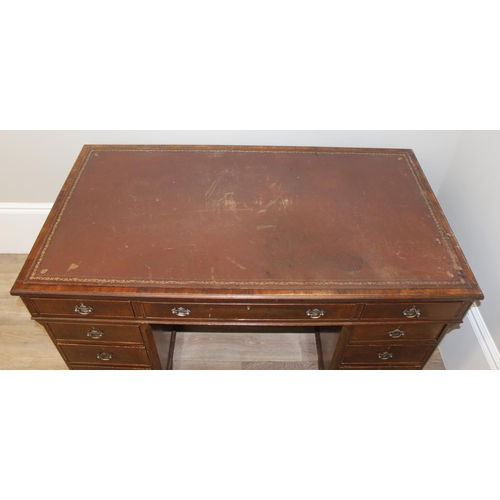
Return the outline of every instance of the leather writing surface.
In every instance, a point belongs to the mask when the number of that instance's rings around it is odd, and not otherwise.
[[[33,265],[30,281],[111,284],[141,284],[177,286],[199,284],[205,287],[237,286],[268,287],[346,287],[365,285],[418,287],[439,286],[468,286],[468,281],[410,156],[404,152],[368,152],[348,150],[319,151],[234,149],[160,149],[111,147],[90,150],[82,162],[54,224]]]

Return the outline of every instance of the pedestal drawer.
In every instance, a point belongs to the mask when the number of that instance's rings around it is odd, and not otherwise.
[[[462,310],[465,304],[464,302],[437,302],[433,303],[381,304],[367,304],[362,315],[362,319],[394,319],[394,320],[443,319],[443,320],[457,318],[459,314]]]
[[[97,365],[77,364],[73,364],[69,366],[73,370],[151,370],[151,366],[136,366],[138,365],[130,366],[123,366],[103,365],[105,364]]]
[[[134,313],[130,301],[97,300],[73,299],[33,298],[32,301],[41,315],[61,315],[81,318],[82,317],[90,318],[95,317],[133,317]]]
[[[391,365],[386,363],[386,364],[373,365],[355,364],[344,364],[340,365],[339,369],[342,370],[419,370],[423,367],[419,364],[410,365],[400,364],[395,364]]]
[[[342,364],[358,364],[381,365],[422,363],[435,347],[434,343],[422,344],[390,345],[386,344],[376,345],[351,345],[347,346],[345,354],[342,360]]]
[[[147,353],[145,348],[141,346],[93,345],[58,343],[59,346],[66,356],[71,364],[76,363],[94,364],[106,366],[115,365],[144,365],[149,366],[150,364]]]
[[[439,324],[424,324],[410,323],[401,325],[363,325],[348,327],[350,333],[349,342],[363,342],[386,341],[396,340],[400,341],[421,340],[434,340],[438,338],[447,325]]]
[[[97,323],[87,324],[79,323],[50,322],[46,324],[55,338],[59,340],[84,341],[91,343],[100,342],[106,342],[135,343],[142,344],[143,342],[139,326],[129,325],[101,324]]]

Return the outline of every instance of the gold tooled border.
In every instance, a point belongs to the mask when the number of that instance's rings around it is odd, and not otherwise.
[[[70,283],[94,285],[158,285],[175,286],[196,285],[205,287],[224,286],[238,287],[259,286],[292,287],[304,286],[313,287],[328,287],[379,286],[385,288],[404,285],[408,287],[421,288],[428,286],[450,285],[465,286],[469,281],[457,274],[457,280],[441,281],[425,281],[398,280],[390,281],[383,280],[361,281],[334,280],[320,281],[276,281],[264,280],[242,281],[212,280],[169,280],[77,278],[41,276],[37,274],[47,250],[89,160],[94,153],[105,152],[152,152],[175,153],[181,152],[196,153],[251,153],[274,154],[307,154],[393,156],[404,157],[406,162],[438,231],[441,237],[441,241],[456,271],[460,270],[464,277],[465,273],[456,254],[453,250],[447,237],[444,229],[418,173],[415,166],[410,160],[406,151],[386,153],[361,151],[289,150],[269,150],[236,148],[232,149],[216,148],[175,148],[169,149],[154,149],[102,148],[89,150],[66,196],[43,247],[26,283]]]

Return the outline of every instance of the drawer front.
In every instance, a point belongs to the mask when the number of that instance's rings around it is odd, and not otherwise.
[[[348,345],[341,364],[357,364],[382,365],[422,363],[427,356],[435,348],[435,344],[422,344],[394,345],[383,344],[381,345]]]
[[[32,300],[40,314],[45,315],[61,315],[81,318],[84,317],[88,318],[97,317],[133,317],[134,313],[130,302],[126,301],[98,300],[76,299],[61,299],[33,298]]]
[[[338,368],[341,370],[402,370],[419,370],[422,368],[420,364],[408,365],[403,364],[399,365],[394,364],[392,365],[388,364],[370,365],[365,365],[359,364],[357,365],[353,364],[347,365],[349,364],[343,364]]]
[[[447,325],[439,324],[418,324],[414,322],[401,325],[364,325],[349,327],[350,335],[349,342],[366,342],[383,341],[387,342],[393,340],[401,341],[418,340],[434,340],[438,338]]]
[[[194,320],[200,320],[215,321],[219,320],[246,321],[263,321],[267,320],[304,321],[349,320],[354,312],[357,304],[313,305],[295,304],[291,305],[261,304],[242,304],[238,305],[230,304],[204,304],[162,303],[144,302],[143,306],[146,317],[151,318],[165,318],[171,320],[178,318],[185,321]]]
[[[145,347],[139,346],[95,345],[73,344],[68,344],[58,343],[59,346],[68,359],[70,364],[79,363],[93,364],[101,366],[122,365],[144,365],[149,366],[150,364]]]
[[[440,302],[435,303],[419,303],[397,304],[367,304],[362,315],[362,319],[394,319],[403,321],[407,320],[430,319],[450,319],[457,318],[464,306],[464,302]]]
[[[147,366],[119,366],[107,365],[101,364],[101,365],[73,364],[75,365],[70,365],[70,369],[75,370],[151,370],[151,367]]]
[[[82,341],[86,341],[90,343],[101,342],[112,342],[135,343],[142,344],[143,341],[139,326],[102,324],[94,323],[90,324],[76,323],[46,323],[48,327],[56,339],[61,340]]]

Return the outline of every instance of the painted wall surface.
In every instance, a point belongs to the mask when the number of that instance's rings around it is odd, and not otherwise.
[[[184,144],[312,146],[347,147],[380,147],[413,149],[434,191],[438,190],[447,169],[460,135],[460,131],[0,131],[0,202],[53,202],[84,144]]]
[[[499,256],[500,240],[500,167],[500,131],[465,131],[460,137],[455,153],[437,194],[440,203],[460,244],[485,296],[479,307],[480,312],[496,346],[500,348],[500,319],[497,308],[500,301],[500,260]],[[447,367],[462,368],[482,368],[480,364],[473,362],[471,358],[478,358],[472,350],[463,347],[474,342],[468,333],[465,323],[458,336],[454,333],[444,340],[440,348]]]

